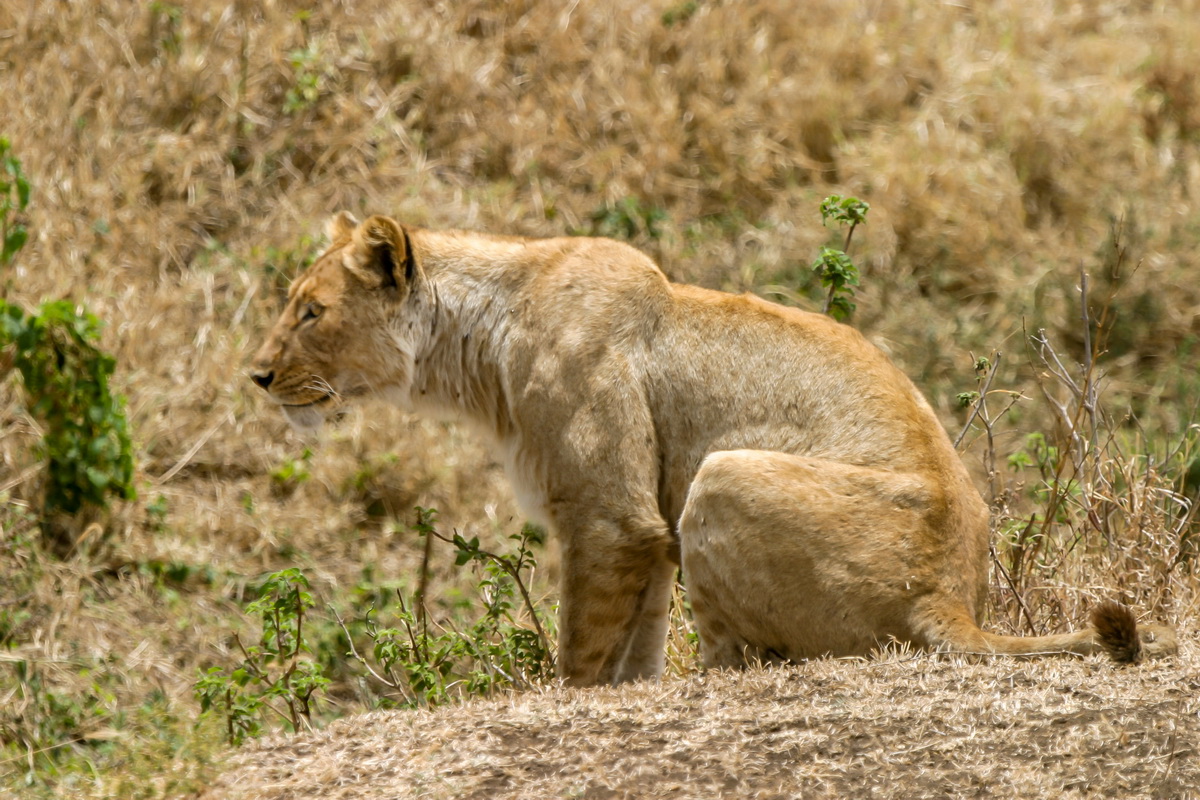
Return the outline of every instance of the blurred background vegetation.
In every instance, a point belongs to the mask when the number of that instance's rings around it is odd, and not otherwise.
[[[529,538],[487,444],[460,428],[369,405],[314,443],[299,441],[245,378],[245,366],[291,279],[320,249],[323,220],[335,210],[388,213],[409,224],[538,236],[592,234],[623,238],[653,255],[671,278],[820,310],[825,294],[810,266],[823,245],[840,245],[842,233],[822,226],[818,205],[829,194],[855,195],[872,205],[851,252],[863,271],[851,321],[917,380],[955,439],[971,419],[960,449],[997,513],[991,627],[1042,632],[1079,624],[1098,597],[1117,597],[1190,630],[1198,605],[1194,570],[1200,282],[1200,8],[1196,1],[911,3],[904,0],[511,2],[129,0],[90,4],[33,0],[0,5],[0,126],[31,190],[5,208],[2,301],[29,314],[58,300],[103,322],[97,346],[116,361],[109,382],[128,421],[135,491],[66,519],[47,519],[46,428],[8,349],[0,351],[0,789],[34,797],[185,797],[204,787],[227,737],[212,681],[196,692],[202,674],[253,683],[247,666],[286,663],[287,636],[276,631],[277,661],[245,651],[280,570],[297,567],[306,578],[306,663],[323,679],[313,723],[375,706],[417,703],[415,693],[377,681],[347,649],[371,647],[370,625],[433,624],[439,635],[475,631],[480,610],[508,596],[513,628],[532,629],[500,567],[477,552],[502,552],[516,535],[530,591],[552,625],[554,552]],[[678,611],[672,636],[671,671],[694,670],[686,612]],[[398,600],[415,592],[429,540],[428,621]],[[445,542],[414,531],[416,506],[438,508]],[[28,235],[9,253],[14,225]],[[293,726],[267,714],[267,730]]]

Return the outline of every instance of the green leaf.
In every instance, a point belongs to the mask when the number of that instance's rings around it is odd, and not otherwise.
[[[27,231],[23,226],[17,225],[10,230],[4,240],[2,247],[0,247],[0,263],[9,263],[16,254],[25,244],[28,236]]]
[[[88,467],[86,471],[87,475],[93,486],[102,490],[108,486],[111,481],[110,476],[106,473],[93,467]]]
[[[840,223],[855,225],[863,223],[870,208],[869,204],[854,197],[845,197],[838,195],[830,195],[820,204],[820,210],[823,222],[827,222],[831,218]]]
[[[829,312],[830,316],[839,321],[844,321],[848,319],[856,308],[856,304],[850,301],[846,297],[838,296],[832,299],[830,303]]]

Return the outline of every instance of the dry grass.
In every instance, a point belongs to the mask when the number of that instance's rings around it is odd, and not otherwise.
[[[37,543],[37,431],[14,380],[0,386],[0,706],[0,782],[31,796],[183,795],[204,786],[218,749],[207,729],[192,731],[196,670],[229,662],[242,601],[259,573],[297,564],[312,578],[318,601],[348,608],[358,585],[411,580],[421,548],[388,521],[417,504],[439,508],[446,525],[491,541],[521,524],[497,463],[469,432],[371,406],[326,435],[308,462],[309,480],[282,486],[270,473],[305,449],[245,380],[243,367],[329,211],[386,211],[414,224],[542,235],[604,228],[603,212],[628,200],[659,223],[629,218],[633,239],[679,279],[815,304],[807,263],[826,238],[815,205],[826,193],[855,193],[873,206],[854,253],[866,267],[855,323],[906,367],[954,431],[965,421],[953,395],[974,387],[970,353],[1006,352],[993,386],[1027,397],[996,423],[995,475],[987,474],[985,440],[969,436],[965,457],[997,504],[999,529],[1045,508],[1038,467],[1009,472],[1004,463],[1037,430],[1061,447],[1072,435],[1042,396],[1070,395],[1024,345],[1024,332],[1044,327],[1067,363],[1084,360],[1076,285],[1081,265],[1091,273],[1095,320],[1107,306],[1103,434],[1084,458],[1063,458],[1061,476],[1084,488],[1067,496],[1011,576],[1033,620],[1024,618],[1008,581],[997,571],[991,625],[1018,631],[1076,625],[1097,598],[1121,595],[1155,617],[1189,625],[1200,605],[1194,569],[1195,417],[1200,256],[1200,5],[1194,2],[920,4],[900,2],[727,3],[342,0],[310,13],[284,0],[72,3],[33,0],[0,4],[0,125],[34,184],[30,243],[0,283],[7,298],[29,305],[67,295],[105,320],[138,449],[140,500],[106,515],[70,559],[52,559]],[[806,690],[790,674],[844,682],[868,722],[909,667],[830,664],[736,679],[693,677],[681,618],[671,656],[685,680],[655,688],[675,706],[751,719],[770,712],[768,701],[737,711],[759,682],[783,681],[790,696]],[[1158,703],[1177,700],[1139,688],[1111,692],[1111,721],[1072,716],[1066,731],[1018,754],[1032,764],[1042,748],[1085,748],[1133,718],[1141,696],[1161,721],[1186,719]],[[1196,777],[1149,738],[1135,793]],[[363,710],[372,700],[355,675],[339,671],[326,717]],[[902,727],[911,765],[946,746],[932,727]],[[433,586],[447,618],[464,583],[443,553]],[[821,757],[834,794],[859,755],[830,745]],[[570,696],[590,737],[605,729],[587,694]],[[944,662],[919,662],[926,678],[972,692]],[[1041,704],[1046,689],[1015,682],[1002,703]],[[1112,680],[1169,680],[1183,665],[1115,673]],[[452,710],[387,724],[454,726]],[[795,761],[815,764],[816,740],[798,738]],[[551,713],[557,694],[511,700]],[[1045,669],[1084,678],[1089,666],[1066,662]],[[1043,665],[987,667],[1037,678]],[[1000,749],[988,770],[1010,775]],[[761,765],[762,787],[784,778]],[[145,510],[162,495],[165,515]],[[1124,261],[1110,239],[1120,229]]]
[[[877,661],[829,661],[742,673],[710,673],[668,682],[582,692],[555,688],[437,711],[400,714],[374,713],[336,722],[320,733],[259,743],[238,754],[204,800],[350,800],[360,798],[628,798],[961,797],[1192,796],[1200,784],[1200,666],[1192,654],[1171,663],[1117,670],[1097,660],[971,663],[962,659],[892,654]]]

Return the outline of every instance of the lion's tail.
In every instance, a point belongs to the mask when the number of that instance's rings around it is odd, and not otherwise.
[[[1142,646],[1139,637],[1136,619],[1129,607],[1110,601],[1106,601],[1093,610],[1091,617],[1092,627],[1101,646],[1117,663],[1135,663],[1142,657]]]
[[[1066,654],[1089,655],[1106,652],[1117,663],[1133,663],[1145,658],[1159,658],[1177,653],[1177,643],[1174,631],[1169,627],[1158,625],[1139,626],[1132,610],[1116,602],[1104,602],[1091,613],[1091,627],[1073,633],[1029,637],[1007,636],[987,633],[965,620],[944,629],[942,635],[933,637],[937,646],[951,652],[1025,656],[1029,657]]]

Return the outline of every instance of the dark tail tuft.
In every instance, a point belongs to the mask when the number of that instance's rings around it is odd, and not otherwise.
[[[1116,602],[1106,601],[1092,611],[1091,620],[1101,644],[1115,662],[1122,663],[1136,663],[1142,655],[1136,620],[1130,609]]]

